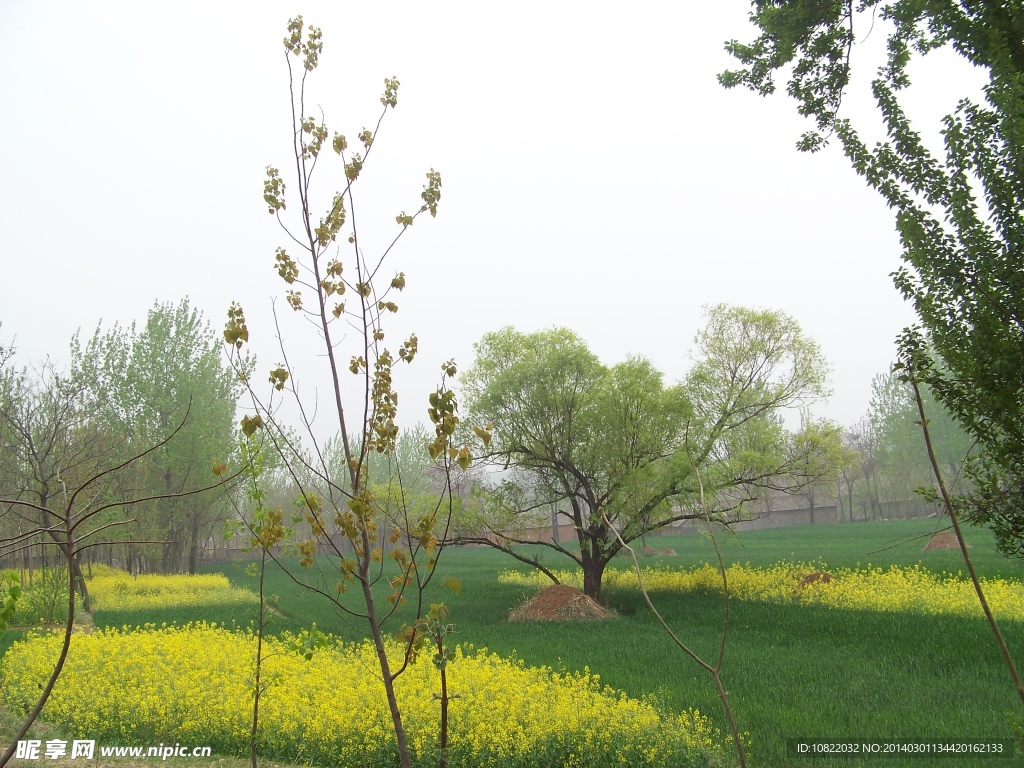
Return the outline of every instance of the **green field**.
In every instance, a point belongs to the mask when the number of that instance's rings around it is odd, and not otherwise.
[[[856,611],[734,600],[723,676],[741,731],[746,732],[751,766],[824,765],[1006,765],[1011,761],[986,759],[862,759],[812,760],[787,755],[786,738],[1011,740],[1014,735],[1005,714],[1018,708],[1012,686],[987,624],[981,618]],[[535,592],[528,587],[499,583],[498,572],[528,568],[488,548],[456,548],[443,553],[439,574],[462,580],[458,595],[439,588],[429,599],[448,603],[457,632],[456,640],[539,665],[574,671],[588,667],[607,684],[635,696],[650,696],[666,709],[698,708],[726,732],[726,721],[710,678],[670,644],[634,590],[609,590],[605,598],[620,616],[598,623],[508,623],[507,613]],[[964,567],[958,551],[921,551],[938,523],[929,521],[807,526],[738,534],[723,541],[725,561],[767,567],[779,561],[824,561],[831,568],[922,564],[930,570],[956,572]],[[279,597],[273,632],[312,625],[352,640],[363,638],[362,632],[334,613],[323,599],[299,589],[281,571],[271,568],[266,592]],[[657,592],[653,598],[679,635],[706,658],[718,648],[723,603],[719,596]],[[113,627],[194,618],[244,625],[251,621],[251,608],[240,606],[194,612],[95,611],[94,624]],[[710,542],[698,534],[651,538],[650,544],[674,549],[677,555],[642,559],[644,564],[689,567],[715,558]],[[1024,580],[1024,564],[999,557],[986,531],[970,530],[971,549],[981,576]],[[234,584],[254,589],[257,584],[242,563],[211,566],[207,570],[225,573]],[[1005,621],[1002,627],[1013,652],[1024,660],[1024,623]],[[547,552],[543,562],[554,567],[567,567]],[[458,667],[451,667],[451,685],[457,694]],[[404,618],[393,617],[391,628],[398,629]]]
[[[753,766],[812,765],[810,760],[787,756],[786,738],[847,738],[1012,739],[1005,713],[1016,709],[1016,696],[987,624],[979,619],[843,611],[733,601],[729,642],[723,674],[742,731],[748,732]],[[528,568],[490,549],[462,548],[444,552],[440,573],[463,580],[458,596],[441,591],[434,598],[450,605],[460,641],[486,647],[503,655],[515,654],[526,662],[577,671],[589,666],[608,684],[635,696],[652,695],[667,708],[697,707],[725,730],[726,723],[710,678],[671,645],[635,592],[609,592],[607,602],[621,614],[617,620],[586,624],[509,624],[507,613],[533,593],[526,587],[497,583],[497,572]],[[780,560],[823,560],[830,568],[922,564],[933,571],[962,571],[963,560],[958,550],[922,551],[939,522],[927,520],[861,524],[805,526],[737,534],[724,539],[725,561],[766,567]],[[719,597],[657,593],[654,599],[669,622],[692,647],[706,656],[714,653],[720,638],[722,605]],[[272,575],[270,592],[279,596],[285,624],[317,622],[320,627],[353,639],[360,635],[329,611],[322,600],[300,591],[280,573]],[[969,530],[972,555],[981,576],[1024,579],[1024,563],[1000,558],[986,530]],[[704,536],[693,534],[651,539],[658,548],[674,548],[677,556],[644,558],[642,563],[686,566],[714,559],[714,549]],[[1024,625],[1013,622],[1002,627],[1012,650],[1024,660]],[[954,759],[913,759],[912,765],[994,765],[1007,761]],[[239,564],[215,567],[241,585],[255,586]],[[813,765],[874,765],[882,762],[845,759]],[[563,565],[546,549],[545,565]],[[901,759],[886,759],[884,765],[899,765]]]

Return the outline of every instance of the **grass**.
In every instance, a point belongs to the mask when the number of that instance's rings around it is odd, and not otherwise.
[[[724,675],[741,729],[749,733],[753,766],[811,765],[810,761],[786,755],[786,738],[846,738],[1013,739],[1005,713],[1019,709],[1012,686],[989,629],[982,620],[734,602]],[[490,549],[468,548],[445,552],[440,573],[463,580],[458,596],[439,592],[432,597],[450,605],[460,640],[534,663],[575,671],[590,667],[608,684],[635,696],[651,695],[667,708],[697,707],[725,730],[724,716],[708,676],[670,645],[635,591],[609,592],[605,598],[621,617],[596,624],[508,624],[507,611],[532,595],[530,588],[496,583],[497,571],[526,567]],[[922,551],[939,524],[935,519],[860,524],[804,526],[736,534],[722,542],[725,562],[767,566],[781,560],[823,560],[832,568],[922,564],[933,571],[963,571],[963,559],[957,550]],[[712,596],[659,593],[654,597],[666,618],[698,652],[710,658],[717,649],[721,627],[721,600]],[[269,584],[287,618],[282,624],[317,622],[320,627],[354,640],[361,635],[327,610],[321,598],[297,590],[279,573],[271,574]],[[705,536],[690,534],[655,538],[648,543],[674,549],[678,555],[642,558],[643,565],[689,566],[714,559],[714,550]],[[967,534],[980,575],[1024,580],[1024,563],[1000,557],[987,531],[972,529]],[[1016,656],[1024,660],[1024,625],[1009,621],[1002,627]],[[255,586],[239,566],[220,566],[235,583]],[[563,568],[566,559],[538,546],[546,564]],[[813,765],[871,765],[875,762],[846,758]],[[949,760],[917,759],[913,765],[953,765]],[[956,759],[956,765],[992,765],[989,760]]]
[[[724,677],[741,730],[747,732],[752,767],[901,765],[900,759],[874,760],[847,758],[828,761],[790,757],[786,750],[786,738],[902,738],[1008,740],[1014,737],[1004,712],[1020,711],[1010,679],[983,619],[882,613],[733,601]],[[724,716],[709,677],[671,645],[635,591],[609,591],[605,598],[619,614],[618,619],[592,624],[509,624],[506,613],[533,593],[529,587],[497,583],[498,571],[527,567],[486,548],[462,548],[444,552],[439,575],[461,579],[459,595],[438,588],[428,599],[449,604],[457,632],[455,639],[508,656],[515,654],[527,663],[574,671],[590,667],[605,683],[635,696],[652,696],[666,709],[698,708],[726,731]],[[931,570],[957,572],[964,568],[959,551],[921,551],[938,524],[931,520],[794,527],[737,534],[722,542],[725,561],[766,567],[780,560],[823,560],[832,568],[922,564]],[[280,570],[270,569],[266,590],[280,599],[272,632],[312,625],[353,641],[363,634],[340,618],[323,599],[296,587]],[[721,600],[711,595],[659,593],[653,597],[669,622],[694,649],[709,658],[716,652],[721,628]],[[248,624],[253,616],[244,606],[225,606],[218,612],[94,612],[95,625],[106,626],[204,618],[227,624]],[[652,546],[674,548],[676,556],[642,558],[643,565],[689,566],[714,559],[711,543],[698,533],[649,539]],[[1024,563],[1000,558],[987,531],[973,529],[968,534],[977,568],[983,576],[1024,580]],[[225,573],[234,584],[254,589],[257,584],[241,564],[219,564],[207,570]],[[1024,623],[1004,622],[1003,629],[1013,652],[1024,663]],[[913,766],[993,766],[991,759],[911,759]],[[551,567],[568,567],[565,558],[538,547]],[[410,613],[397,615],[389,627],[395,631]],[[458,669],[451,667],[452,686],[458,686]]]

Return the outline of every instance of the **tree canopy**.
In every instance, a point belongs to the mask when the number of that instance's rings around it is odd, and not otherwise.
[[[969,468],[974,491],[961,504],[974,521],[991,524],[1004,551],[1024,555],[1024,263],[1021,258],[1024,237],[1024,106],[1024,9],[1020,4],[985,0],[970,3],[951,0],[866,0],[842,2],[755,0],[750,17],[760,34],[750,45],[731,41],[726,46],[743,67],[719,76],[726,88],[741,85],[765,95],[774,92],[776,72],[788,69],[787,92],[797,100],[799,112],[816,120],[816,129],[799,140],[801,149],[818,150],[834,135],[854,168],[894,209],[906,264],[893,275],[896,286],[914,305],[921,323],[901,337],[901,357],[978,444],[978,456]],[[941,122],[942,152],[932,151],[907,116],[901,97],[910,84],[908,69],[913,58],[947,46],[987,74],[983,103],[965,97]],[[877,22],[887,35],[888,58],[871,84],[888,139],[870,148],[841,112],[842,97],[851,79],[851,47],[874,30]]]
[[[796,458],[778,416],[780,410],[824,394],[827,366],[816,345],[785,314],[720,305],[707,309],[707,325],[696,338],[698,360],[683,384],[666,385],[661,374],[647,358],[632,357],[612,367],[604,366],[575,333],[559,328],[527,334],[508,328],[486,334],[476,346],[476,363],[463,377],[464,402],[474,423],[491,423],[493,439],[485,453],[493,465],[514,469],[515,477],[486,493],[484,519],[476,522],[490,531],[489,543],[516,542],[516,528],[535,523],[539,514],[555,505],[558,516],[574,526],[580,546],[578,553],[555,542],[546,543],[577,561],[584,571],[584,592],[597,597],[605,565],[620,547],[608,522],[630,542],[671,522],[698,517],[696,466],[710,495],[718,494],[720,506],[735,506],[750,498],[755,487],[770,485],[794,466]]]
[[[160,443],[182,424],[174,438],[148,456],[137,482],[153,494],[176,495],[154,507],[145,522],[148,533],[168,541],[161,555],[163,570],[179,570],[187,564],[189,572],[197,573],[203,543],[227,513],[223,495],[176,496],[210,484],[211,460],[225,457],[233,451],[235,410],[240,386],[237,376],[221,358],[220,343],[211,327],[185,298],[178,305],[156,303],[148,314],[144,327],[113,328],[103,333],[99,327],[83,346],[76,335],[72,345],[72,376],[81,386],[85,405],[93,422],[122,439],[128,450]]]

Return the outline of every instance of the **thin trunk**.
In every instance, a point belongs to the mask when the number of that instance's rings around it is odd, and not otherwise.
[[[69,566],[69,580],[68,615],[61,650],[53,670],[35,705],[25,718],[4,754],[0,758],[0,768],[5,767],[16,751],[18,742],[23,739],[45,705],[61,672],[66,661],[73,632],[75,613],[75,593],[73,570]],[[67,541],[67,549],[73,553],[74,542],[69,533]]]
[[[189,573],[193,575],[198,574],[201,556],[200,555],[200,512],[197,510],[190,515],[190,539],[189,564]]]
[[[72,560],[73,583],[77,584],[83,601],[83,610],[87,613],[91,613],[91,600],[86,582],[85,576],[80,565],[80,552],[76,552]]]
[[[381,670],[383,682],[396,736],[401,768],[412,768],[406,733],[404,727],[394,688],[394,678],[391,673],[380,626],[372,607],[369,612],[371,634]],[[369,585],[364,585],[364,596],[367,600],[368,605],[372,606],[373,596],[365,597],[370,590]]]
[[[448,742],[448,712],[449,698],[447,690],[446,666],[444,662],[443,633],[439,632],[437,636],[438,654],[442,661],[440,668],[441,686],[440,704],[441,712],[439,747],[439,768],[446,768],[447,764]]]
[[[24,558],[28,573],[28,585],[31,587],[34,583],[34,573],[32,549],[31,544],[24,549]]]
[[[923,402],[916,379],[911,375],[910,380],[914,391],[928,455],[932,467],[940,490],[943,501],[953,527],[972,582],[984,613],[993,632],[1021,702],[1024,704],[1024,687],[1004,638],[992,613],[977,575],[964,538],[956,511],[946,487],[933,449]]]
[[[383,682],[396,736],[401,768],[412,768],[407,738],[394,689],[394,683],[380,625],[375,607],[375,601],[369,579],[370,549],[369,537],[364,527],[362,534],[363,554],[360,565],[360,582],[367,611],[367,617],[375,650],[377,654]]]
[[[262,548],[261,553],[257,644],[255,668],[255,680],[253,714],[250,737],[250,760],[252,768],[257,768],[257,742],[261,685],[262,644],[265,620],[264,583],[266,557],[267,553],[266,549]]]

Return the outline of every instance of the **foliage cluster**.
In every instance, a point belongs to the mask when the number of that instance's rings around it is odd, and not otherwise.
[[[843,2],[755,0],[749,17],[759,33],[751,43],[728,42],[727,49],[743,67],[719,76],[725,87],[744,86],[764,95],[775,92],[778,73],[785,71],[786,91],[798,101],[798,111],[815,120],[816,130],[805,135],[797,146],[814,152],[835,135],[852,167],[893,208],[905,264],[892,275],[897,289],[914,304],[920,323],[900,337],[902,365],[917,381],[928,385],[936,398],[977,443],[978,454],[967,468],[973,489],[958,502],[972,521],[992,526],[1005,552],[1024,556],[1024,261],[1024,214],[1019,203],[1024,194],[1024,18],[1019,2],[932,0],[863,0]],[[941,121],[936,149],[911,122],[906,107],[912,61],[948,47],[987,77],[982,100],[964,97]],[[851,121],[841,115],[842,99],[852,77],[851,51],[876,28],[876,21],[886,37],[887,57],[870,84],[885,131],[885,140],[869,147]]]
[[[706,718],[694,711],[669,716],[646,702],[603,687],[595,674],[557,673],[485,652],[458,647],[448,672],[451,689],[449,764],[469,766],[543,765],[588,766],[682,766],[718,764],[721,738]],[[44,719],[106,742],[132,744],[165,741],[210,745],[220,754],[240,754],[248,751],[254,635],[199,623],[179,628],[150,627],[129,631],[107,630],[75,636],[66,669],[44,711]],[[380,684],[364,672],[378,662],[372,644],[335,645],[314,651],[312,662],[291,651],[286,640],[268,639],[264,659],[264,680],[269,681],[261,700],[260,753],[291,760],[338,766],[389,765],[397,760],[388,709]],[[436,764],[438,669],[423,655],[396,686],[416,765]],[[50,671],[61,640],[54,635],[33,637],[10,648],[0,669],[6,682],[3,694],[7,706],[21,708],[34,701],[38,684]],[[387,644],[393,663],[399,663],[405,651],[401,645]]]
[[[22,592],[18,574],[13,571],[0,571],[0,636],[4,632],[14,617]]]
[[[69,580],[67,567],[56,566],[44,569],[36,573],[32,584],[23,591],[22,600],[17,604],[14,619],[14,625],[23,626],[45,625],[67,621]]]
[[[824,562],[780,562],[767,567],[733,564],[726,569],[730,596],[738,600],[815,605],[844,610],[907,611],[928,615],[982,616],[982,611],[972,585],[959,574],[935,573],[919,565],[908,567],[897,566],[829,569]],[[706,563],[690,569],[642,568],[643,585],[652,592],[665,591],[708,593],[722,592],[722,582],[718,567]],[[1024,622],[1024,587],[1017,579],[992,578],[981,580],[993,609],[1000,618]],[[634,570],[609,569],[605,573],[605,583],[610,589],[633,590],[639,588]],[[542,574],[504,571],[497,578],[504,583],[545,586],[549,583]],[[554,573],[564,583],[582,585],[579,573],[560,569]],[[819,572],[828,572],[835,578],[831,581],[817,580],[802,584],[804,578]]]

